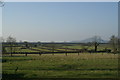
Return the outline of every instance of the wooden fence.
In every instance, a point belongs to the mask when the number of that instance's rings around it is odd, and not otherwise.
[[[81,51],[61,51],[57,52],[11,52],[13,53],[8,52],[3,54],[25,54],[26,57],[28,54],[40,54],[38,55],[47,54],[53,54],[51,55],[58,54],[65,54],[67,56],[68,53],[78,53],[79,56],[80,53],[84,53]],[[106,53],[112,53],[109,51],[95,51],[97,52],[93,51],[86,51],[86,53],[104,53],[108,52]]]

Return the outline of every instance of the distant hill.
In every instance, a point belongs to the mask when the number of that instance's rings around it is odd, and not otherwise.
[[[108,41],[107,40],[103,40],[102,38],[98,36],[93,36],[95,37],[88,38],[84,40],[78,41],[71,41],[77,43],[78,42],[82,43],[95,42],[96,41],[100,43],[108,43]]]

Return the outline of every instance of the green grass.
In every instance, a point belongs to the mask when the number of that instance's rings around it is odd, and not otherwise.
[[[113,78],[117,77],[118,58],[118,55],[116,54],[106,54],[108,53],[100,54],[92,54],[84,53],[79,55],[79,57],[76,53],[74,54],[68,54],[68,56],[65,56],[65,54],[55,54],[54,56],[50,54],[44,54],[40,56],[38,55],[31,55],[25,56],[15,55],[12,57],[3,57],[3,78],[23,78],[58,78]],[[18,70],[16,73],[15,70],[18,66]]]
[[[61,44],[56,44],[54,52],[59,52],[56,50],[65,51],[66,51],[65,49],[59,49],[62,48],[69,48],[71,49],[67,49],[67,51],[75,51],[76,50],[69,50],[72,49],[79,49],[88,48],[86,49],[90,50],[92,49],[93,51],[94,47],[93,45],[89,46],[84,46],[80,44],[73,44],[69,45],[71,44],[67,45],[64,45],[60,47],[58,46]],[[21,49],[21,47],[13,47],[13,52],[38,52],[40,51],[36,51],[39,50],[42,52],[52,52],[52,50],[48,50],[48,49],[52,49],[52,47],[43,47],[45,46],[39,47],[40,46],[36,47],[32,47],[32,49],[36,49],[36,50],[26,49]],[[101,44],[98,46],[98,50],[104,50],[105,48],[110,49],[112,48],[108,45],[110,44]],[[11,52],[10,48],[8,47],[5,48],[7,52]],[[49,46],[50,46],[50,45],[49,44]],[[43,50],[43,48],[44,48],[44,49]]]
[[[82,46],[80,45],[74,45],[70,46],[63,46],[63,48],[67,48],[78,49],[82,49]]]
[[[52,50],[52,48],[48,47],[43,47],[46,49],[37,48],[33,47],[32,49],[40,50],[42,52],[51,52]],[[55,47],[54,52],[59,52],[56,50],[65,51],[66,51],[65,49],[56,48]],[[74,50],[70,50],[68,48],[67,51],[73,51]],[[49,51],[49,49],[50,49],[50,50]]]
[[[22,47],[17,47],[13,48],[13,51],[12,52],[40,52],[38,51],[27,49],[19,49]],[[9,47],[7,47],[6,50],[7,52],[11,52],[11,51]]]
[[[76,49],[80,49],[87,48],[89,50],[94,49],[94,45],[93,44],[90,46],[83,46],[79,44],[72,44],[74,45],[64,46],[62,47],[65,48],[69,48]],[[105,48],[109,49],[112,49],[110,45],[108,44],[99,44],[98,49],[99,50],[104,50]]]
[[[43,51],[46,52],[50,52],[52,50],[43,49],[34,47],[31,49],[34,49],[39,50],[43,52]]]

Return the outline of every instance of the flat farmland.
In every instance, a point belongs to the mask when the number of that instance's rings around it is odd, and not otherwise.
[[[26,79],[43,78],[117,78],[118,70],[118,54],[102,53],[103,54],[94,53],[96,54],[83,53],[78,56],[79,55],[73,53],[69,54],[68,55],[68,56],[63,55],[65,54],[55,54],[54,56],[50,54],[44,54],[40,56],[39,56],[35,54],[31,54],[27,56],[22,55],[20,54],[16,54],[13,56],[12,57],[6,56],[3,57],[3,65],[2,63],[3,69],[3,79],[15,79],[17,78],[22,79]]]
[[[60,44],[45,44],[44,46],[40,46],[27,48],[22,47],[18,46],[20,47],[13,47],[12,52],[52,52],[55,51],[53,52],[67,51],[80,51],[81,49],[94,50],[94,46],[93,45],[89,46],[90,45],[75,44],[62,45]],[[106,49],[111,49],[111,47],[107,44],[100,44],[97,48],[98,51]],[[10,47],[7,47],[5,48],[6,52],[11,52]]]

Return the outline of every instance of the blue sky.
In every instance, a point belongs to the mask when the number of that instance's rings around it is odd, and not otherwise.
[[[111,35],[117,35],[118,33],[118,11],[117,2],[20,2],[9,2],[8,4],[7,2],[3,8],[3,35],[5,38],[9,36],[10,35],[14,37],[19,41],[19,40],[36,41],[66,41],[83,40],[90,37],[97,35],[102,37],[103,39],[107,40],[109,39]]]
[[[2,8],[0,6],[0,38],[2,35]]]
[[[118,2],[120,0],[5,0],[5,2]]]

